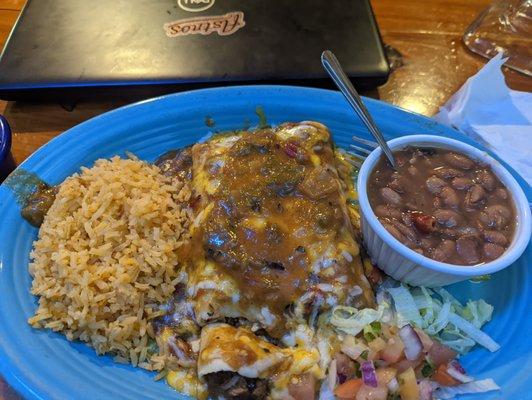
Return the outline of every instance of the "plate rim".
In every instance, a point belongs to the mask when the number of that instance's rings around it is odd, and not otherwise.
[[[157,106],[160,102],[173,101],[179,102],[182,98],[196,95],[225,92],[235,95],[239,92],[244,92],[248,95],[254,92],[269,92],[286,91],[288,95],[295,92],[304,93],[314,96],[319,95],[341,97],[341,92],[327,89],[285,85],[240,85],[232,86],[218,87],[179,92],[151,98],[118,107],[93,117],[70,128],[56,136],[35,151],[17,167],[16,171],[24,168],[33,162],[49,149],[60,143],[73,137],[77,132],[100,122],[138,107],[149,106]],[[462,133],[450,127],[445,126],[431,118],[376,99],[368,98],[363,96],[364,101],[368,104],[369,108],[377,107],[388,112],[400,112],[415,120],[420,120],[431,126],[442,130],[443,134],[449,135],[467,143],[477,143]],[[27,374],[16,375],[11,370],[12,361],[1,347],[0,349],[0,374],[9,385],[19,394],[26,398],[39,399],[46,398],[34,391],[32,386],[20,377],[27,378]],[[514,176],[525,193],[528,200],[532,200],[531,190],[522,177],[511,167],[492,152],[488,151],[496,159]],[[256,104],[260,104],[261,100],[257,99]],[[5,195],[0,192],[0,198]],[[481,144],[480,147],[486,148]],[[354,115],[355,119],[359,118]]]
[[[163,95],[145,99],[121,106],[92,117],[66,130],[55,136],[28,156],[15,170],[23,169],[26,164],[31,162],[44,151],[50,147],[74,134],[79,130],[91,125],[128,111],[137,107],[148,106],[163,102],[190,96],[220,92],[259,91],[272,91],[305,92],[330,96],[341,96],[341,92],[336,90],[304,86],[282,85],[234,85],[190,90]],[[458,136],[458,140],[481,147],[504,166],[515,178],[523,190],[528,200],[532,205],[532,189],[520,174],[484,144],[475,141],[462,132],[453,127],[447,126],[437,121],[432,118],[387,102],[365,96],[361,96],[364,102],[368,104],[370,109],[374,107],[382,107],[388,111],[403,113],[412,119],[422,120],[427,124],[440,129],[448,135]],[[256,104],[261,104],[259,99]]]

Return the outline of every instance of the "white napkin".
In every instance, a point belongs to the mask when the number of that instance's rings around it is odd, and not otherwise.
[[[476,74],[469,78],[466,82],[448,101],[433,118],[439,122],[457,129],[485,145],[516,170],[526,180],[528,184],[532,186],[532,93],[522,92],[509,89],[506,84],[501,68],[506,60],[502,58],[502,52],[493,58]]]

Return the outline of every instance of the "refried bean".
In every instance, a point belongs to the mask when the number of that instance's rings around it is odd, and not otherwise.
[[[474,265],[490,261],[501,256],[510,244],[514,232],[516,216],[509,193],[489,167],[457,152],[445,149],[407,147],[400,151],[394,152],[397,164],[397,170],[393,169],[383,157],[379,161],[370,176],[367,189],[369,200],[376,215],[386,229],[398,240],[418,253],[438,261],[459,265]]]

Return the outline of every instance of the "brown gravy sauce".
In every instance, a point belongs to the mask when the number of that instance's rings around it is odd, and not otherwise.
[[[246,132],[231,149],[225,162],[219,191],[214,196],[214,208],[203,228],[203,242],[207,257],[216,260],[219,266],[239,284],[242,296],[239,302],[267,305],[273,313],[282,319],[287,308],[313,285],[316,278],[311,272],[310,262],[306,249],[311,243],[335,236],[343,222],[343,216],[337,185],[331,176],[319,176],[302,147],[294,142],[284,143],[276,138],[273,130],[265,129],[250,134]],[[333,165],[334,155],[329,143],[325,143],[319,150],[319,157]],[[247,222],[255,218],[266,222],[263,226],[252,226]]]

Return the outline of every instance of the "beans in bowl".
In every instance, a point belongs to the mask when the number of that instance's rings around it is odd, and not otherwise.
[[[516,218],[513,202],[507,190],[489,167],[451,150],[436,148],[419,148],[410,146],[394,153],[397,163],[397,170],[393,169],[385,159],[381,158],[370,176],[367,189],[370,204],[381,223],[395,238],[417,252],[435,260],[457,265],[475,265],[493,260],[501,256],[510,244],[514,232]]]

